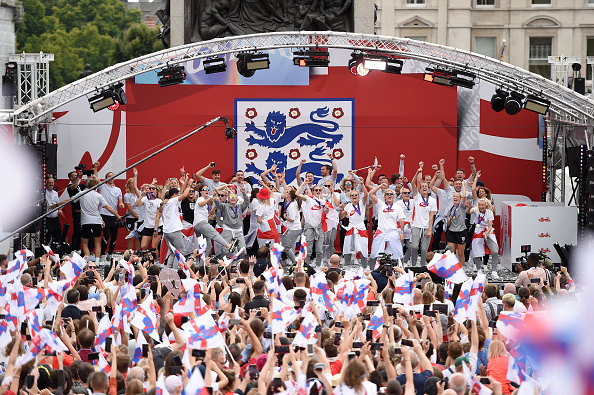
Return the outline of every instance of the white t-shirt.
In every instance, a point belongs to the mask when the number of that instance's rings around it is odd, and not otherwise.
[[[414,198],[413,202],[414,206],[414,209],[412,226],[423,229],[429,229],[430,213],[432,211],[437,212],[437,204],[435,199],[429,195],[424,200],[420,192]]]
[[[107,184],[103,184],[97,189],[99,193],[103,196],[109,206],[111,206],[116,211],[118,207],[119,200],[122,199],[122,194],[121,189],[115,186],[111,186]],[[100,209],[100,214],[103,215],[114,216],[110,212],[103,208]]]
[[[494,216],[492,210],[486,209],[484,214],[480,214],[478,207],[474,206],[471,210],[471,223],[475,223],[476,225],[475,229],[475,233],[478,234],[484,231],[488,228],[489,222],[494,220]],[[493,227],[491,233],[495,232]]]
[[[145,210],[145,222],[144,224],[145,228],[154,228],[158,209],[162,200],[158,198],[150,200],[146,196],[141,199],[144,204]],[[163,225],[163,221],[162,216],[159,221],[159,227]]]
[[[54,205],[59,203],[59,197],[57,192],[53,190],[50,191],[46,189],[45,191],[45,195],[47,206],[47,211],[51,211],[50,206]],[[49,215],[48,214],[48,218],[57,218],[58,216],[58,211],[55,211],[55,212]]]
[[[413,201],[409,199],[407,203],[403,200],[397,201],[396,205],[400,206],[405,217],[405,222],[407,222],[412,225],[412,217],[414,206],[414,205]]]
[[[287,217],[294,222],[291,222],[284,219],[283,224],[288,230],[301,230],[301,225],[298,205],[296,201],[291,201],[287,206],[285,201],[286,207],[284,211]]]
[[[179,197],[175,197],[170,199],[162,206],[163,230],[164,233],[172,233],[177,231],[181,231],[183,228],[181,217],[181,201],[177,198]]]
[[[383,202],[385,199],[384,200],[384,195],[385,191],[380,188],[380,189],[377,190],[375,194],[379,201],[379,202]],[[373,218],[376,219],[377,219],[378,211],[378,206],[377,204],[373,206]],[[374,184],[373,184],[374,187],[378,185]],[[388,190],[389,188],[385,189]]]
[[[103,223],[102,220],[99,209],[104,207],[104,206],[108,205],[104,197],[95,190],[90,192],[79,198],[79,202],[81,206],[81,225],[93,224],[97,224],[101,225]]]
[[[207,200],[209,200],[203,197],[199,197],[197,201],[196,202],[194,209],[194,220],[193,224],[194,226],[199,223],[202,222],[208,222],[209,210],[210,212],[211,205],[209,204],[205,204],[201,207],[199,203],[203,202]]]
[[[307,198],[302,204],[302,210],[306,224],[316,227],[321,224],[321,220],[323,209],[326,201],[321,198],[316,198],[312,196],[307,196]]]
[[[345,206],[344,210],[345,210],[349,219],[349,226],[358,228],[365,227],[364,221],[366,214],[366,206],[360,200],[357,204],[349,203]]]
[[[276,207],[277,206],[275,201],[272,197],[272,199],[270,199],[270,205],[267,205],[262,203],[256,208],[255,212],[257,216],[261,217],[263,223],[273,218],[275,213]]]
[[[437,188],[437,193],[434,194],[437,196],[438,202],[438,210],[437,215],[444,216],[445,218],[445,212],[448,206],[447,204],[448,202],[447,194],[443,189]]]
[[[383,231],[387,231],[398,228],[398,221],[401,219],[405,219],[405,216],[401,206],[399,206],[397,201],[393,203],[389,207],[385,202],[380,200],[376,205],[378,208],[378,229]]]
[[[127,211],[126,217],[131,218],[136,218],[129,212],[132,211],[135,213],[140,217],[140,210],[143,206],[139,207],[135,207],[134,205],[138,198],[135,194],[131,193],[126,193],[123,198],[123,200],[124,204],[129,203],[131,206],[131,211],[129,208]]]

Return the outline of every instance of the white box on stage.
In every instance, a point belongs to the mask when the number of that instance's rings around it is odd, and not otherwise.
[[[553,243],[577,245],[578,213],[577,207],[566,207],[563,203],[537,202],[503,201],[500,216],[500,231],[498,237],[503,264],[511,270],[511,264],[516,264],[516,258],[522,256],[521,245],[531,245],[531,252],[545,252],[553,262],[562,262],[553,246]]]

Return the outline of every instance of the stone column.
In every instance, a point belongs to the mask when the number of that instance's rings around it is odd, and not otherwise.
[[[170,46],[173,47],[185,44],[185,28],[184,17],[186,10],[185,6],[186,2],[185,0],[170,0]],[[189,8],[187,12],[190,12]]]
[[[354,18],[354,32],[358,33],[369,34],[374,34],[374,0],[353,0]]]

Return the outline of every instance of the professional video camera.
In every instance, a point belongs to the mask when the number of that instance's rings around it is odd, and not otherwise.
[[[140,257],[141,261],[144,262],[150,261],[151,262],[156,260],[157,259],[156,248],[150,248],[152,249],[142,250],[138,250],[133,253],[137,256]]]
[[[382,253],[380,254],[379,254],[377,259],[379,262],[379,266],[378,270],[381,271],[385,269],[386,269],[386,274],[387,276],[391,276],[393,271],[393,267],[398,265],[398,261],[393,259],[392,258],[392,254]]]
[[[531,251],[531,245],[521,245],[521,251],[525,255],[516,258],[516,262],[522,265],[523,270],[529,270],[530,266],[527,259],[528,255]],[[542,252],[538,252],[539,258],[539,262],[544,265],[547,258],[546,253]],[[512,265],[512,272],[519,273],[517,269],[516,265]]]
[[[82,170],[82,174],[87,176],[91,176],[95,173],[94,172],[93,170],[87,170],[86,168],[86,164],[80,164],[77,166],[75,166],[75,170]]]

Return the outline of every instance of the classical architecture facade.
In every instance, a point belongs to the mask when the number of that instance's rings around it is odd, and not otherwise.
[[[591,90],[591,65],[586,65],[586,56],[594,56],[594,0],[375,0],[377,11],[375,25],[375,34],[409,38],[436,43],[468,50],[496,58],[550,78],[552,73],[551,67],[547,61],[548,56],[580,56],[582,77],[587,75],[587,87]]]

